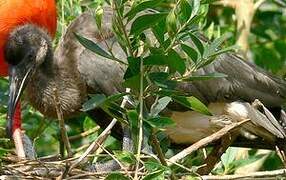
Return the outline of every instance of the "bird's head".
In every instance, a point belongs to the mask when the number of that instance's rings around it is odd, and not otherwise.
[[[7,121],[7,131],[9,136],[11,137],[13,132],[14,116],[16,106],[19,100],[21,95],[29,81],[33,75],[52,55],[51,39],[47,33],[42,29],[34,25],[28,24],[15,28],[10,34],[7,40],[4,51],[5,53],[5,59],[9,65],[9,80],[10,84],[9,95],[9,99]]]

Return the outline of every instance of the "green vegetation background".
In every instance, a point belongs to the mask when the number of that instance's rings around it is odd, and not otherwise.
[[[251,28],[251,33],[249,37],[249,51],[248,56],[258,65],[279,76],[284,77],[285,73],[286,47],[286,10],[272,1],[267,1],[259,8],[254,17]],[[44,156],[58,153],[59,149],[59,130],[57,121],[51,120],[44,117],[27,103],[24,103],[22,115],[23,119],[23,127],[29,137],[34,140],[36,150],[39,156]],[[216,5],[210,5],[208,14],[205,22],[204,29],[205,33],[210,39],[214,39],[227,32],[231,32],[233,35],[228,41],[226,45],[229,46],[235,44],[237,35],[236,23],[233,9]],[[269,152],[259,156],[256,154],[256,150],[252,150],[248,151],[248,157],[241,160],[236,160],[238,150],[235,148],[230,148],[222,159],[222,164],[215,169],[215,173],[222,174],[233,173],[239,167],[262,158],[268,157],[259,170],[267,170],[276,169],[282,167],[280,159],[276,156],[275,152]],[[101,0],[58,0],[58,31],[57,36],[54,42],[55,47],[64,30],[73,19],[86,10],[90,8],[94,8],[101,4]],[[13,147],[12,143],[5,137],[5,129],[7,101],[7,88],[8,86],[6,78],[0,78],[0,157],[11,151]],[[69,136],[75,135],[95,127],[96,125],[90,118],[83,113],[79,118],[67,121],[67,127]],[[77,149],[78,153],[82,152],[79,148],[88,144],[96,138],[97,133],[86,138],[72,143],[73,149]],[[201,162],[203,153],[200,151],[185,160],[185,165],[193,166]],[[120,150],[121,144],[113,138],[109,138],[105,143],[106,149]],[[170,153],[178,151],[178,149],[172,149]]]

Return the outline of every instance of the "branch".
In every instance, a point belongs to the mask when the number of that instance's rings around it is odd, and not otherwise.
[[[63,115],[60,102],[57,90],[56,88],[53,89],[54,93],[54,98],[56,110],[59,122],[60,129],[61,135],[61,137],[66,148],[68,155],[68,157],[72,157],[73,153],[72,154],[72,150],[68,137],[67,132],[65,126]]]
[[[98,131],[100,128],[101,127],[97,126],[84,132],[77,135],[71,136],[69,138],[70,141],[74,141],[90,135]]]
[[[266,0],[258,0],[254,5],[254,10],[256,11]]]
[[[235,130],[237,128],[243,124],[251,120],[247,119],[246,120],[236,123],[231,124],[227,126],[226,126],[218,131],[207,137],[202,139],[185,149],[179,153],[175,155],[169,159],[171,163],[168,164],[170,165],[173,163],[171,162],[176,162],[182,159],[193,152],[201,148],[206,146],[211,143],[219,139],[231,131]]]
[[[228,133],[222,137],[220,143],[221,144],[217,144],[212,151],[207,157],[204,161],[204,164],[206,164],[206,166],[204,166],[198,169],[197,173],[201,174],[202,175],[209,174],[212,170],[216,164],[220,159],[222,155],[232,143],[236,138],[238,135],[238,133],[231,133],[233,134]]]
[[[117,119],[113,118],[113,119],[109,125],[106,128],[97,138],[88,148],[81,156],[79,159],[78,159],[70,166],[69,171],[69,172],[74,168],[80,164],[88,155],[94,152],[99,148],[99,144],[102,144],[106,139],[111,132],[111,130],[115,125],[117,123]],[[121,107],[124,108],[128,100],[125,96],[121,104]],[[127,93],[131,91],[130,90],[128,87],[126,90]]]
[[[281,170],[268,171],[264,171],[251,173],[246,175],[226,175],[220,176],[216,175],[202,176],[201,177],[202,180],[224,180],[241,179],[239,180],[248,179],[262,179],[270,178],[279,179],[279,176],[281,176],[281,178],[286,176],[286,169],[279,169]]]

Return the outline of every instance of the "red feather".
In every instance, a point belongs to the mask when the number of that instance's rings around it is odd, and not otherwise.
[[[50,33],[51,37],[54,37],[57,29],[56,9],[55,0],[0,0],[0,76],[8,76],[8,67],[5,61],[4,56],[4,46],[8,37],[10,32],[15,28],[20,25],[26,24],[28,23],[37,25],[45,29]]]

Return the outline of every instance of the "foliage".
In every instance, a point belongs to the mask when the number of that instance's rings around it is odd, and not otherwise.
[[[211,74],[204,76],[190,76],[193,72],[213,62],[217,56],[228,51],[233,51],[236,34],[235,24],[231,19],[232,10],[208,4],[208,1],[190,0],[168,1],[163,0],[125,1],[110,0],[106,3],[112,4],[115,13],[113,21],[113,28],[116,38],[126,54],[126,60],[119,59],[107,50],[101,48],[95,43],[78,34],[76,36],[81,44],[95,53],[108,59],[127,64],[127,69],[124,76],[124,87],[132,89],[131,93],[123,93],[107,97],[102,94],[96,94],[90,95],[91,99],[83,105],[82,110],[87,111],[99,106],[111,116],[130,126],[137,150],[141,147],[142,136],[139,129],[143,130],[149,142],[152,142],[154,137],[160,140],[165,157],[169,157],[179,150],[171,148],[164,132],[165,128],[176,125],[171,118],[164,116],[164,109],[169,103],[176,102],[187,108],[207,115],[211,115],[206,106],[196,98],[177,91],[175,88],[178,83],[184,81],[194,81],[225,77],[225,74]],[[265,8],[259,9],[254,19],[249,45],[254,62],[262,67],[277,73],[283,74],[283,67],[286,56],[284,51],[286,44],[285,37],[285,17],[281,15],[283,11],[276,5],[269,2]],[[28,104],[24,104],[23,110],[24,128],[31,139],[34,140],[36,149],[39,156],[43,156],[58,153],[59,149],[59,129],[57,121],[45,118]],[[75,18],[87,9],[94,8],[100,11],[101,0],[93,1],[67,0],[65,1],[58,1],[59,17],[58,35],[55,41],[56,45],[66,26]],[[230,174],[240,167],[245,166],[263,157],[249,151],[249,159],[236,160],[237,150],[231,147],[221,159],[220,165],[213,172],[217,174]],[[164,179],[174,173],[186,173],[185,169],[175,166],[168,167],[161,164],[157,159],[149,158],[144,161],[144,167],[149,174],[143,179]],[[83,112],[81,116],[67,121],[68,133],[71,136],[88,130],[98,126]],[[110,136],[103,146],[111,151],[123,164],[134,165],[137,161],[134,155],[120,150],[122,144]],[[5,127],[6,109],[8,82],[5,78],[0,78],[0,127]],[[195,169],[203,162],[202,151],[183,159],[182,165]],[[78,148],[93,141],[99,133],[96,133],[71,144],[74,150],[80,154],[84,151]],[[119,103],[126,96],[133,100],[132,107],[122,108]],[[123,175],[115,172],[109,175],[106,179],[129,179]],[[274,169],[282,166],[281,161],[273,153],[268,157],[276,163]],[[5,143],[5,148],[0,148],[0,156],[11,150],[13,145]],[[201,30],[208,35],[212,42],[206,42],[200,39]],[[96,13],[95,16],[99,30],[101,25],[101,13]],[[266,160],[263,169],[269,168],[269,161]],[[0,141],[10,141],[2,135]],[[45,148],[44,144],[49,144],[50,149]],[[127,4],[131,5],[130,9],[126,8]],[[150,98],[152,99],[151,103],[146,101]],[[126,24],[131,24],[130,30]],[[143,127],[141,127],[140,121],[142,121]],[[269,63],[268,59],[274,60]]]

